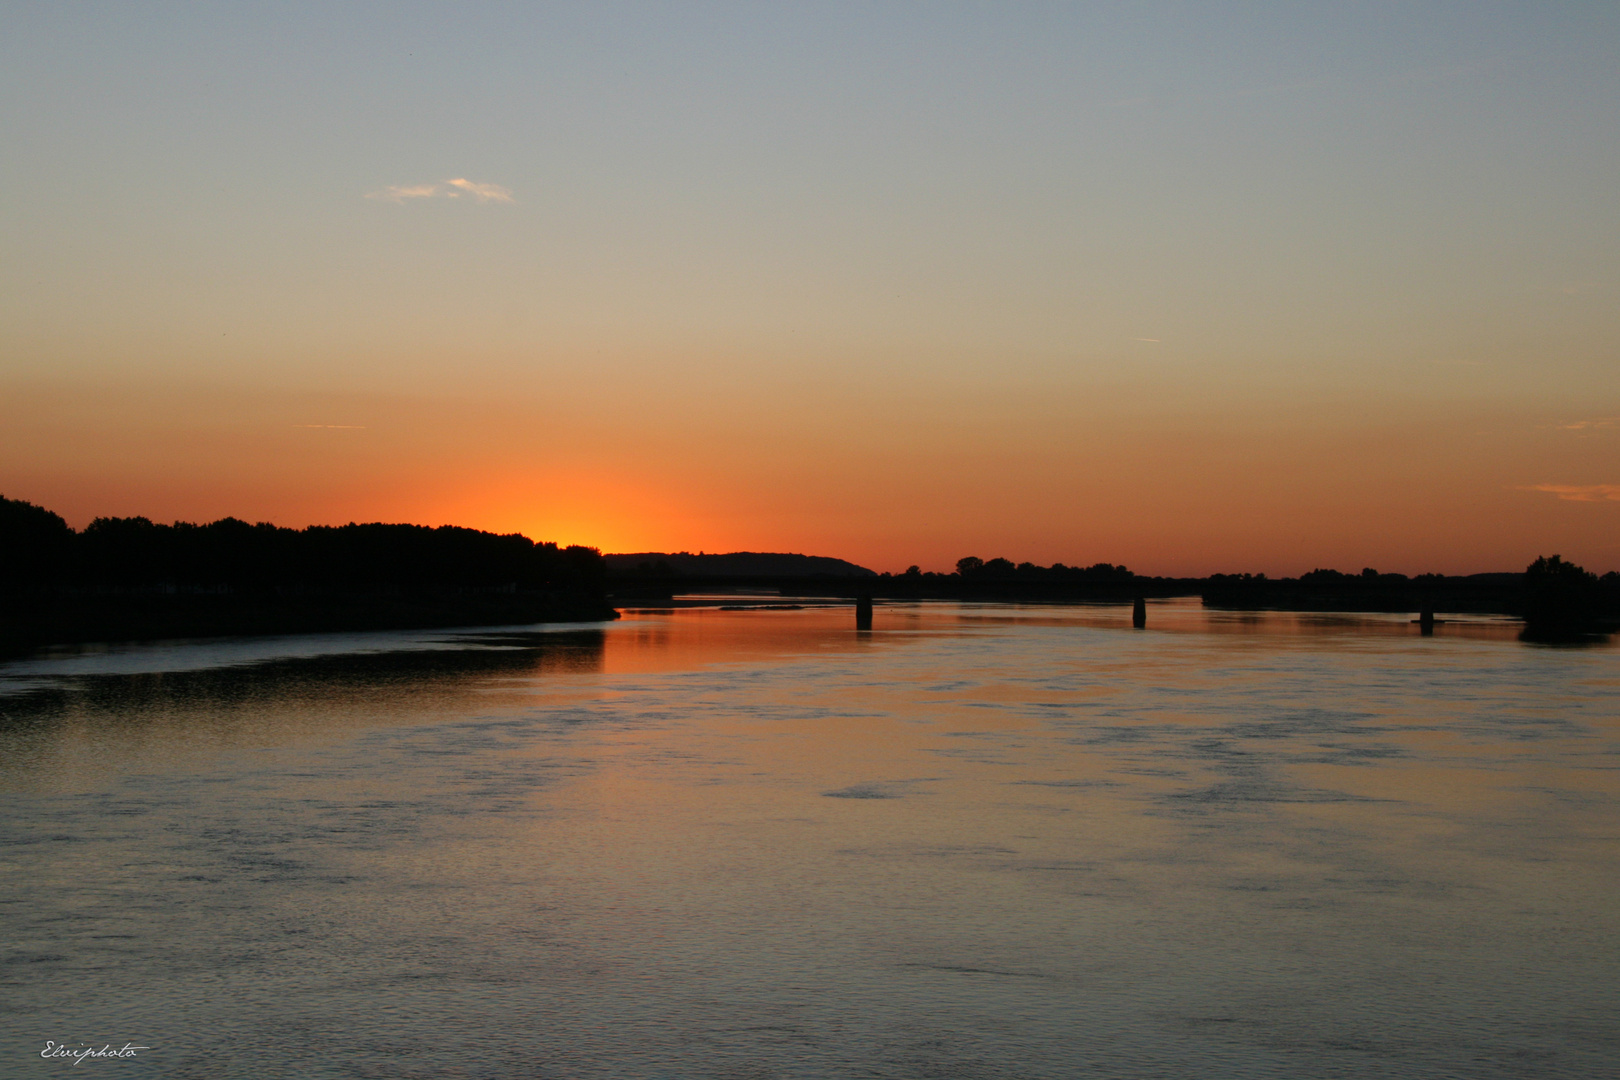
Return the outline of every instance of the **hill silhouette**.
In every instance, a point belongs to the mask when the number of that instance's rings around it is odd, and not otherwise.
[[[720,554],[679,552],[675,553],[623,553],[603,555],[607,568],[614,572],[710,578],[807,577],[877,577],[874,571],[838,558],[784,553],[733,552]]]

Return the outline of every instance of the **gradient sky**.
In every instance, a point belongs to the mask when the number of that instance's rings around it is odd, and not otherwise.
[[[1601,571],[1620,565],[1620,5],[1605,3],[857,4],[49,4],[0,3],[0,495],[48,505],[80,527],[97,514],[311,523],[380,519],[463,524],[621,550],[792,550],[845,557],[879,569],[946,568],[965,553],[1050,563],[1122,562],[1141,572],[1514,569],[1554,551]]]

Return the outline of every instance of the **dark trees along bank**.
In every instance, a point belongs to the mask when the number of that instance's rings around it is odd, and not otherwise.
[[[59,515],[26,502],[0,499],[0,632],[11,644],[216,633],[293,632],[305,630],[392,628],[615,617],[603,598],[604,563],[596,549],[534,542],[519,534],[499,535],[466,528],[389,524],[353,524],[292,529],[228,518],[208,524],[156,524],[145,518],[98,518],[82,531],[72,530]]]

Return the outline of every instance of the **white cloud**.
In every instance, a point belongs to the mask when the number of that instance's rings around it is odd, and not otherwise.
[[[438,184],[403,186],[396,185],[365,194],[365,198],[402,204],[408,200],[430,198],[458,198],[466,196],[480,202],[515,203],[514,198],[510,189],[497,184],[476,182],[463,178],[453,178]]]
[[[465,193],[482,202],[492,201],[510,203],[514,201],[510,189],[495,184],[474,182],[463,178],[449,179],[444,183],[458,190],[446,193],[447,197],[457,197],[460,193]]]
[[[1560,500],[1583,502],[1620,501],[1620,485],[1613,484],[1581,485],[1540,484],[1520,489],[1522,490],[1543,492],[1556,495]]]

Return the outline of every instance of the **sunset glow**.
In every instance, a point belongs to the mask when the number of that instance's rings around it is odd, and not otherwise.
[[[945,569],[966,553],[1048,563],[1120,562],[1144,573],[1503,570],[1553,550],[1600,571],[1620,567],[1620,222],[1613,179],[1620,161],[1620,15],[1605,6],[1196,9],[1157,22],[1124,8],[655,8],[624,15],[485,8],[479,18],[407,5],[360,9],[29,9],[0,45],[6,259],[0,262],[0,494],[53,508],[79,527],[97,515],[314,523],[377,520],[454,523],[615,550],[772,550],[836,555],[880,570]]]

